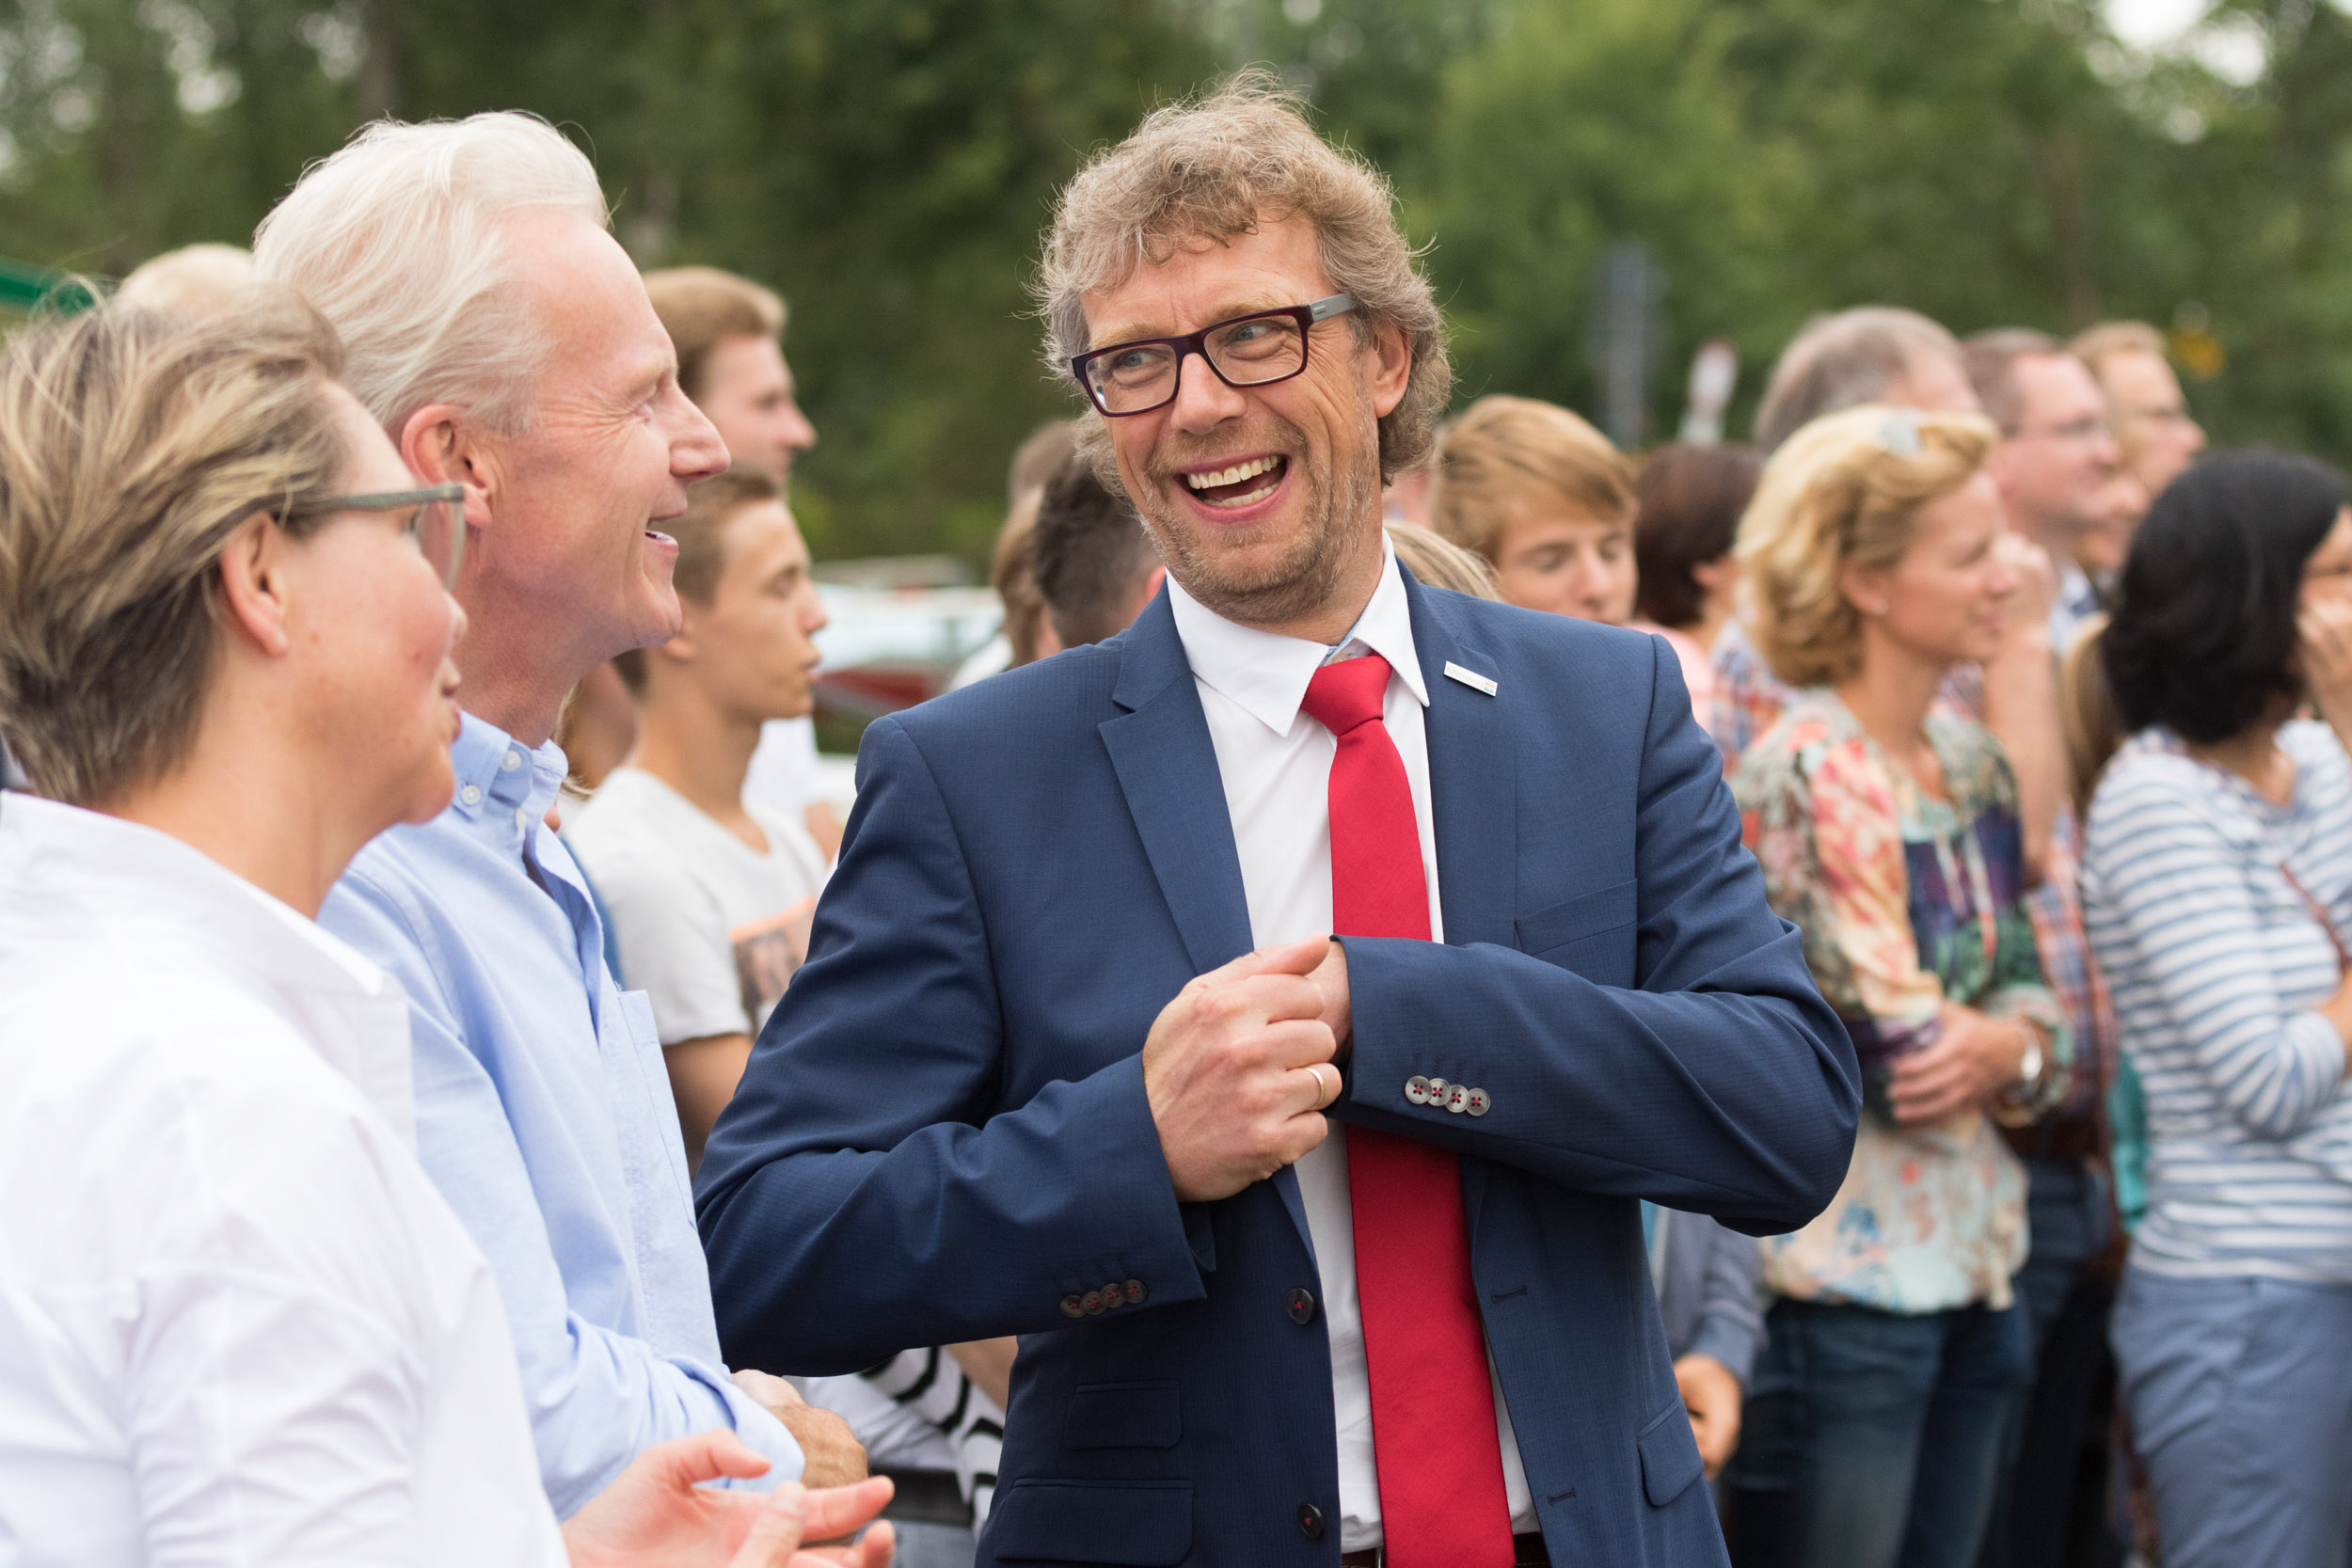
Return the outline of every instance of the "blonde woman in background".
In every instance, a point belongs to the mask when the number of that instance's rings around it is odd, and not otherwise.
[[[1822,418],[1792,436],[1770,461],[1737,543],[1756,645],[1797,696],[1738,768],[1733,786],[1774,909],[1803,928],[1812,974],[1851,1033],[1865,1078],[1866,1109],[1848,1179],[1826,1212],[1800,1231],[1764,1243],[1770,1339],[1752,1388],[1747,1439],[1727,1476],[1734,1556],[1741,1561],[1843,1568],[1960,1568],[1975,1560],[1994,1495],[2004,1433],[2032,1374],[2031,1338],[2010,1282],[2026,1253],[2024,1172],[1994,1123],[2030,1120],[2064,1086],[2069,1037],[2042,974],[2026,913],[2015,784],[1997,744],[1981,725],[1931,711],[1947,669],[1995,650],[2019,578],[1995,546],[2002,513],[1984,464],[1997,436],[1984,420],[1869,405]]]

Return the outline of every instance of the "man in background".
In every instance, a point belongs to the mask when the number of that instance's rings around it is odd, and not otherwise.
[[[1898,307],[1866,306],[1811,318],[1791,341],[1775,365],[1756,414],[1753,440],[1769,454],[1803,425],[1828,413],[1873,402],[1938,412],[1979,412],[1979,401],[1962,368],[1960,345],[1947,328],[1922,314]]]
[[[2090,370],[2108,400],[2110,419],[2124,466],[2152,499],[2205,447],[2205,433],[2190,414],[2182,387],[2168,358],[2163,335],[2144,322],[2128,321],[2101,323],[2074,337],[2067,349]]]
[[[644,276],[647,293],[678,355],[680,386],[718,430],[734,464],[764,471],[785,495],[795,458],[817,443],[817,434],[797,403],[795,381],[780,349],[787,307],[774,292],[737,275],[707,266],[658,270]],[[765,725],[744,788],[745,797],[771,812],[798,818],[830,862],[838,847],[843,824],[821,790],[813,722],[806,715]]]
[[[1127,628],[1158,592],[1166,572],[1132,506],[1104,486],[1089,458],[1073,455],[1044,487],[1029,541],[1030,567],[1058,643],[1065,648],[1102,641]]]
[[[2052,648],[2063,652],[2082,620],[2099,609],[2094,578],[2109,576],[2121,565],[2114,529],[2108,528],[2112,481],[2122,462],[2106,396],[2085,365],[2055,339],[2029,328],[2003,328],[1974,335],[1963,347],[1963,365],[1984,410],[2000,429],[2002,439],[1989,464],[2012,529],[2049,551],[2058,572],[2057,592],[2049,612]]]
[[[694,486],[674,530],[679,547],[675,576],[684,624],[668,642],[622,654],[614,662],[637,700],[640,721],[635,750],[565,825],[565,839],[603,896],[625,974],[650,997],[691,1168],[696,1168],[711,1124],[733,1093],[753,1038],[803,958],[825,859],[798,819],[745,802],[742,784],[765,722],[807,716],[818,654],[812,638],[827,617],[809,574],[808,552],[772,479],[760,469],[741,466]]]

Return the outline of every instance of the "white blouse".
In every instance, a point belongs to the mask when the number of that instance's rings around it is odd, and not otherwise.
[[[16,1568],[201,1563],[561,1564],[565,1556],[538,1473],[509,1335],[486,1265],[414,1160],[405,999],[374,967],[318,927],[188,847],[148,828],[19,794],[0,795],[0,1557]]]

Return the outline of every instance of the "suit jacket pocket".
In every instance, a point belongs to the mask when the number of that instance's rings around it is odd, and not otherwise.
[[[1576,972],[1598,983],[1623,986],[1632,984],[1633,928],[1638,918],[1638,882],[1630,879],[1561,901],[1515,922],[1520,951]]]
[[[1071,1449],[1135,1448],[1166,1449],[1175,1448],[1181,1439],[1181,1404],[1177,1384],[1168,1381],[1079,1386],[1073,1398],[1064,1441]]]
[[[1125,1568],[1168,1568],[1187,1557],[1192,1542],[1193,1483],[1184,1481],[1092,1481],[1024,1479],[995,1495],[985,1534],[986,1550],[1001,1560],[1116,1564]]]
[[[1685,1408],[1678,1398],[1636,1436],[1645,1496],[1652,1506],[1662,1507],[1676,1499],[1702,1476],[1704,1467]]]

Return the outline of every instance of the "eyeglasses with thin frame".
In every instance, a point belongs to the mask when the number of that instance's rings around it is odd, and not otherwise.
[[[453,483],[416,489],[326,498],[301,509],[299,515],[324,516],[345,511],[386,512],[409,509],[409,515],[404,519],[404,531],[440,576],[444,589],[454,589],[462,564],[466,533],[463,512],[464,484]]]
[[[1359,309],[1352,294],[1339,293],[1304,305],[1255,312],[1221,321],[1184,336],[1118,342],[1072,358],[1073,374],[1094,406],[1108,418],[1148,413],[1172,403],[1178,395],[1184,358],[1197,354],[1227,386],[1238,388],[1264,386],[1295,377],[1307,369],[1310,329],[1316,323]]]

